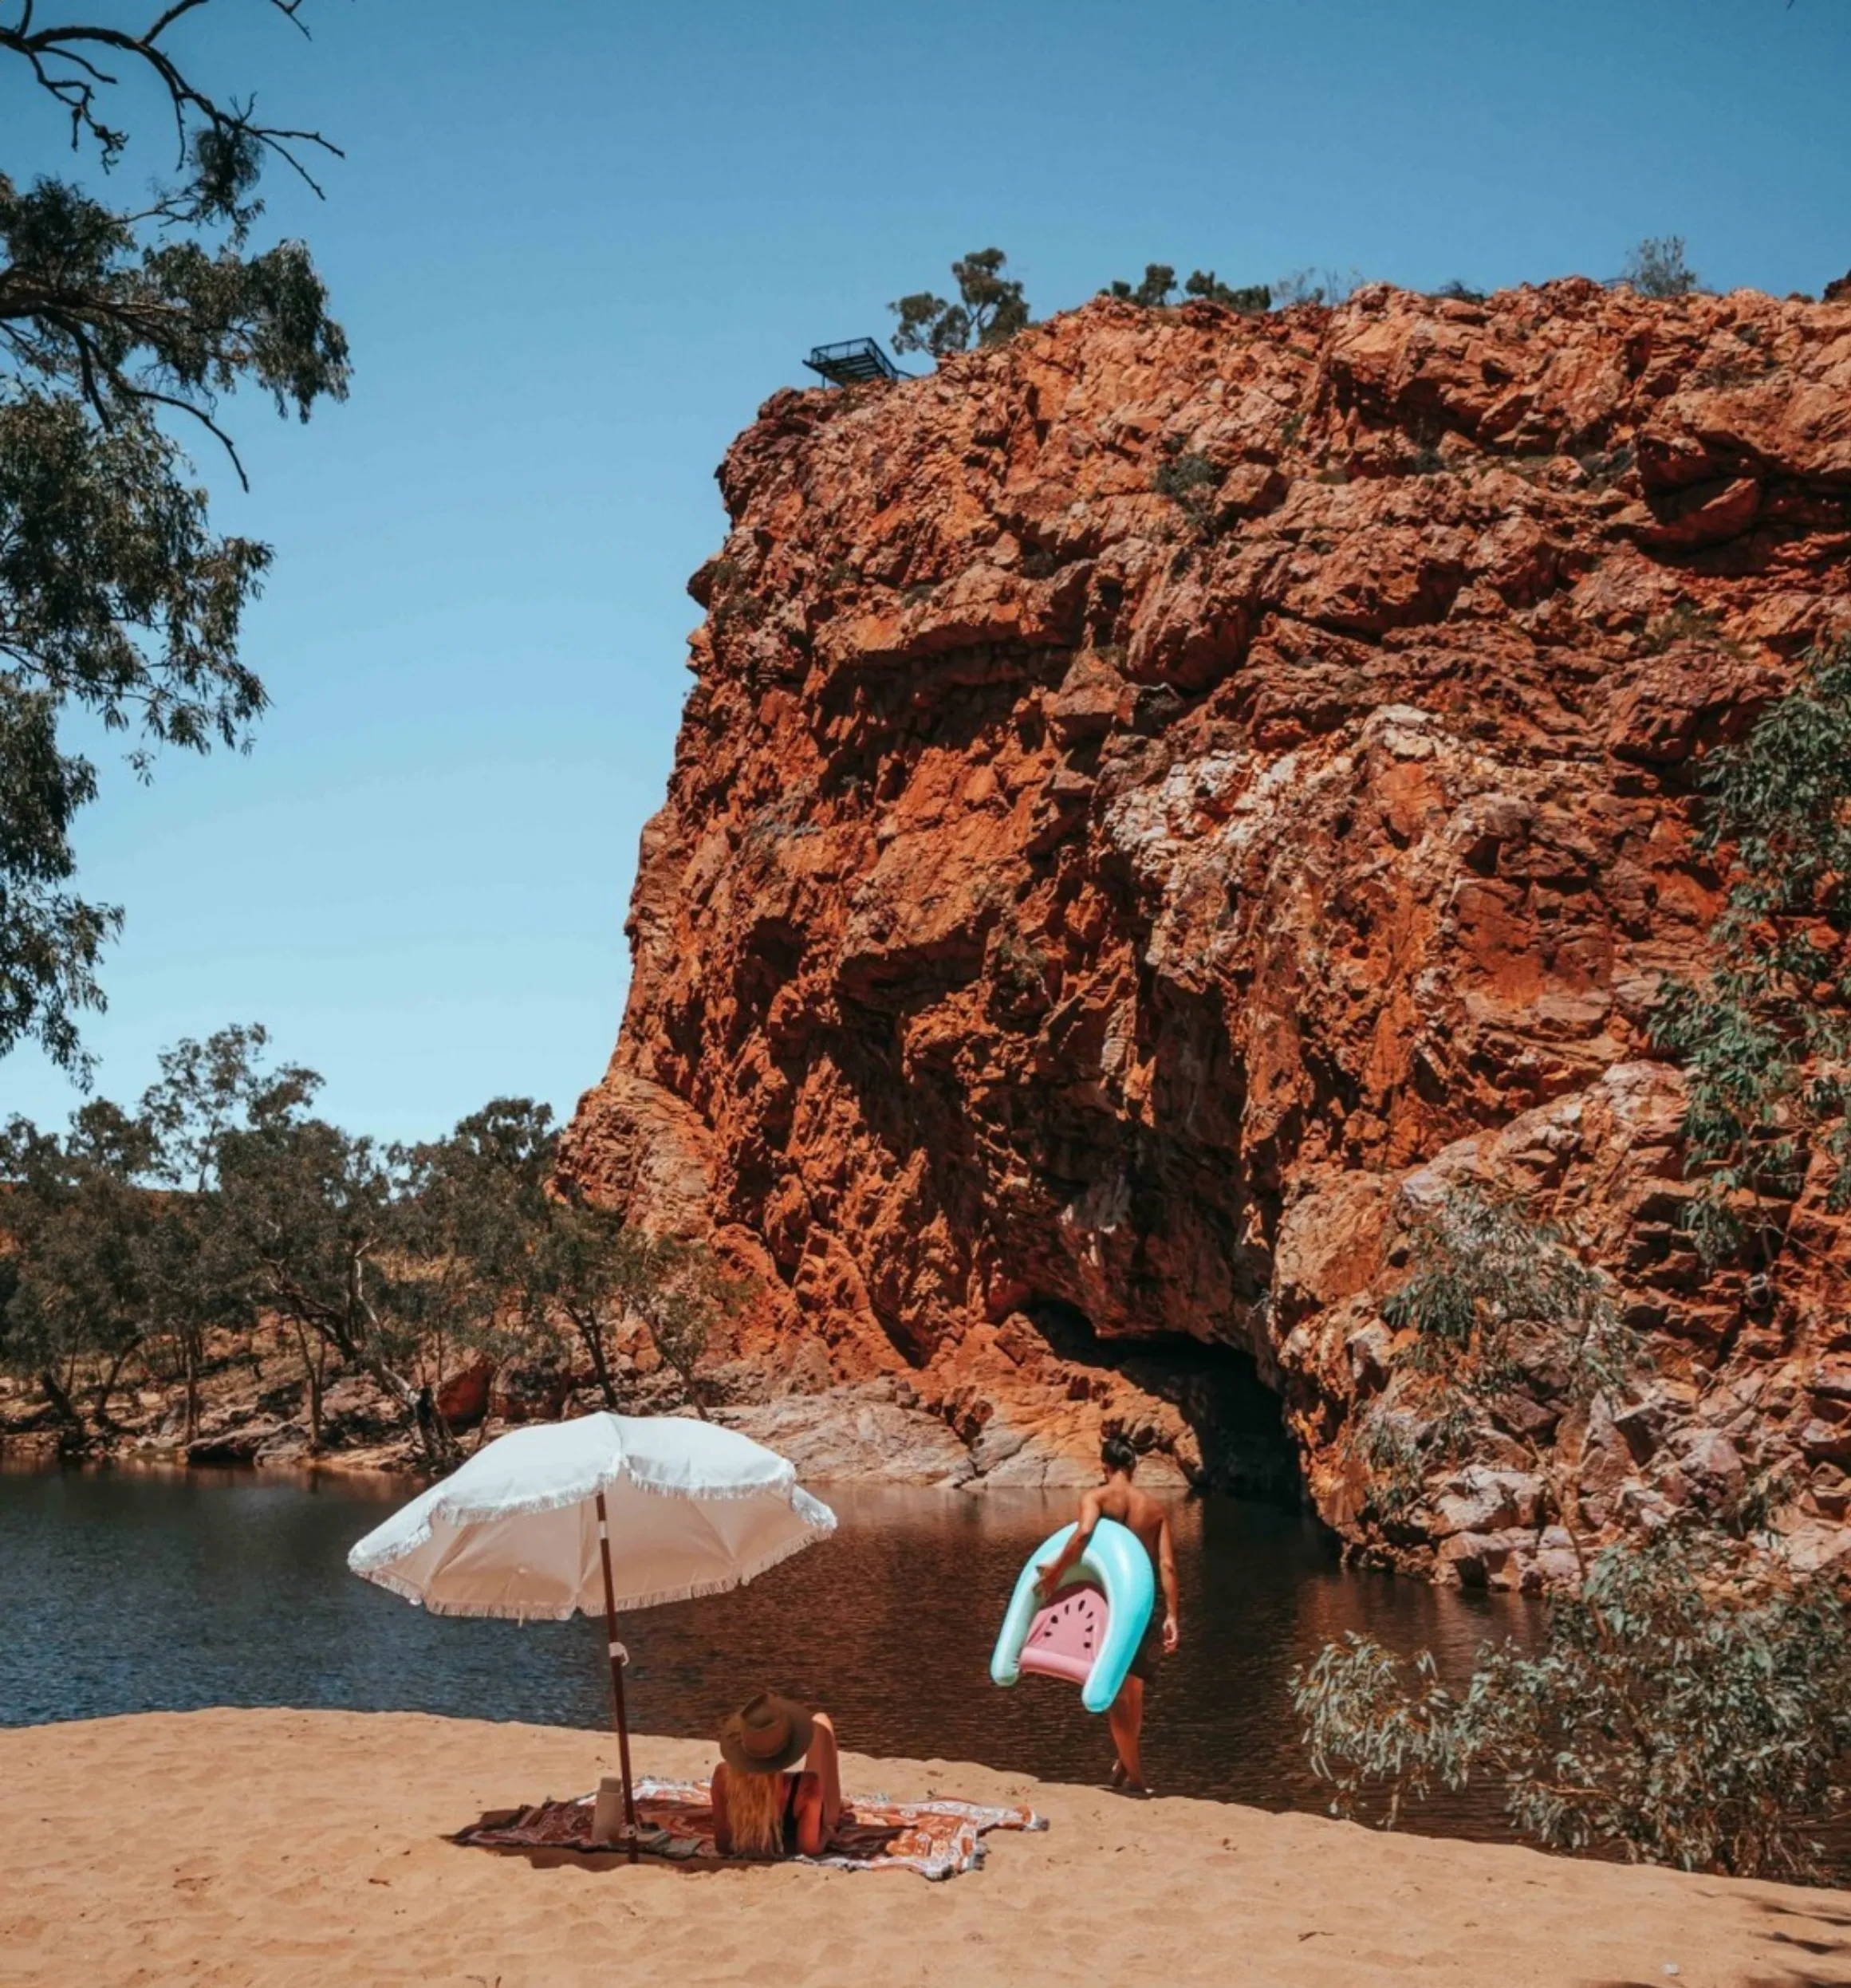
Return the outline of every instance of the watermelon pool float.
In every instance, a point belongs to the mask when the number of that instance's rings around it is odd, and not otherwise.
[[[1037,1591],[1038,1568],[1059,1556],[1077,1529],[1071,1523],[1051,1535],[1028,1559],[1018,1577],[992,1655],[991,1678],[998,1686],[1014,1686],[1023,1673],[1046,1675],[1080,1685],[1084,1709],[1096,1714],[1105,1711],[1117,1696],[1149,1624],[1155,1603],[1155,1581],[1148,1555],[1133,1533],[1118,1522],[1103,1518],[1053,1596],[1044,1600]]]

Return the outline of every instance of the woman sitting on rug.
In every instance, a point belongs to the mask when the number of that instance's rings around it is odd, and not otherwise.
[[[711,1789],[716,1845],[721,1854],[758,1858],[817,1855],[827,1846],[843,1807],[837,1739],[828,1714],[809,1711],[793,1701],[762,1691],[727,1721],[719,1740],[723,1761],[713,1771]]]

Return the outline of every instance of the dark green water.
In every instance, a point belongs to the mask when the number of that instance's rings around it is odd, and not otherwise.
[[[585,1622],[530,1625],[431,1618],[345,1572],[347,1549],[409,1493],[402,1482],[122,1473],[0,1474],[0,1725],[221,1704],[414,1710],[589,1726],[609,1717],[600,1628]],[[1073,1689],[1035,1678],[1002,1691],[987,1677],[990,1644],[1024,1557],[1073,1512],[1071,1499],[843,1490],[827,1492],[842,1522],[837,1535],[737,1592],[628,1617],[632,1724],[642,1732],[703,1733],[762,1683],[829,1707],[846,1745],[874,1754],[975,1760],[1057,1780],[1097,1780],[1112,1757],[1103,1720],[1082,1714]],[[1473,1596],[1344,1569],[1314,1523],[1263,1506],[1214,1498],[1179,1510],[1183,1643],[1151,1695],[1146,1765],[1159,1791],[1317,1810],[1325,1805],[1298,1746],[1286,1680],[1328,1637],[1357,1628],[1404,1651],[1432,1646],[1448,1670],[1464,1668],[1481,1639],[1530,1632],[1535,1612],[1512,1598]],[[1494,1791],[1436,1804],[1410,1819],[1417,1827],[1477,1836],[1502,1834]]]

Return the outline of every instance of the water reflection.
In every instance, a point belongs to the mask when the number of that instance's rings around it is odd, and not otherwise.
[[[299,1479],[198,1473],[0,1474],[0,1724],[223,1703],[392,1709],[591,1726],[608,1716],[599,1631],[587,1622],[531,1625],[433,1619],[345,1573],[346,1549],[408,1491],[403,1480]],[[644,1731],[707,1732],[762,1682],[830,1706],[848,1744],[871,1752],[985,1762],[1056,1779],[1097,1779],[1111,1757],[1102,1720],[1082,1714],[1072,1689],[1034,1678],[1006,1692],[988,1683],[990,1643],[1021,1561],[1071,1510],[1069,1499],[837,1489],[829,1494],[843,1522],[836,1537],[735,1592],[629,1617],[633,1722]],[[1466,1596],[1342,1569],[1326,1536],[1309,1519],[1237,1501],[1210,1500],[1178,1510],[1183,1643],[1152,1692],[1146,1762],[1160,1789],[1277,1806],[1322,1807],[1297,1740],[1286,1680],[1326,1637],[1357,1628],[1403,1650],[1429,1646],[1456,1672],[1484,1637],[1534,1634],[1535,1612],[1513,1598]],[[1418,1825],[1476,1835],[1499,1833],[1495,1794],[1436,1801]]]

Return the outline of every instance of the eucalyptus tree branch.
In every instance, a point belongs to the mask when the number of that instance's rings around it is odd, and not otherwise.
[[[185,168],[195,122],[230,146],[269,152],[287,163],[319,198],[323,191],[298,152],[308,148],[334,157],[345,156],[339,148],[317,130],[262,124],[254,120],[254,98],[241,105],[230,97],[222,103],[197,85],[162,41],[175,22],[211,3],[209,0],[174,0],[140,33],[88,22],[37,26],[33,0],[22,0],[19,18],[10,26],[0,26],[0,53],[17,55],[28,64],[37,86],[69,113],[73,150],[88,136],[99,146],[106,169],[118,163],[128,136],[104,122],[100,107],[104,92],[121,86],[122,75],[100,65],[112,56],[125,57],[165,89],[175,119],[179,165]],[[306,37],[309,30],[300,16],[303,0],[268,0],[270,6]]]
[[[242,488],[248,492],[250,488],[250,480],[235,445],[230,435],[199,406],[183,398],[137,386],[132,389],[135,397],[140,401],[169,407],[189,415],[209,431],[221,445],[230,463]]]

